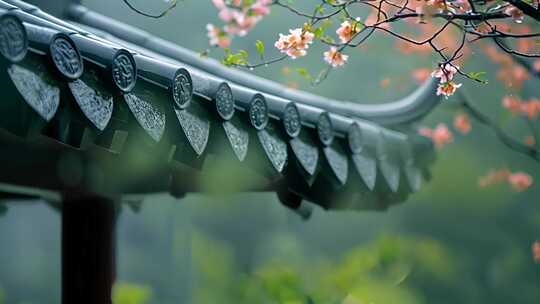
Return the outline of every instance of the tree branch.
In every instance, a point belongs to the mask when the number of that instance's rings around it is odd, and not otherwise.
[[[462,107],[473,117],[479,122],[485,125],[491,129],[503,144],[513,151],[520,153],[527,156],[536,161],[540,162],[540,151],[533,147],[531,147],[515,139],[510,135],[505,132],[497,123],[474,106],[463,92],[459,92]]]
[[[540,11],[535,8],[527,3],[523,1],[519,0],[503,0],[506,2],[516,7],[521,10],[524,14],[536,20],[536,21],[540,21]]]
[[[153,14],[147,13],[137,8],[127,0],[122,0],[131,10],[137,13],[146,17],[157,19],[164,17],[167,14],[173,9],[177,6],[178,0],[172,0],[170,6],[159,14]]]

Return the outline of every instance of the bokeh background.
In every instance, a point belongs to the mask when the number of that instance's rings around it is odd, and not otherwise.
[[[506,167],[527,172],[538,180],[539,164],[509,150],[496,139],[491,131],[473,121],[473,132],[442,149],[432,170],[433,179],[405,203],[384,212],[330,212],[316,209],[311,219],[303,221],[297,215],[281,206],[273,194],[194,194],[178,201],[166,195],[149,196],[141,205],[123,205],[118,224],[118,277],[114,292],[114,304],[177,303],[208,303],[365,304],[424,303],[428,304],[538,303],[540,296],[540,265],[534,263],[531,252],[531,243],[540,237],[540,189],[535,185],[519,194],[505,185],[483,188],[478,187],[478,178],[492,168]],[[60,216],[57,210],[39,200],[23,203],[0,202],[0,304],[60,304]],[[294,70],[305,67],[314,75],[324,67],[321,46],[310,47],[311,56],[258,69],[252,72],[276,81],[327,96],[367,103],[379,103],[403,96],[418,85],[410,74],[414,68],[436,66],[436,57],[407,55],[397,51],[393,40],[377,34],[366,46],[350,52],[350,61],[346,67],[334,70],[327,80],[315,87]],[[84,0],[84,4],[100,12],[139,27],[198,52],[209,52],[205,27],[207,23],[218,23],[216,11],[209,1],[183,0],[170,14],[159,20],[149,19],[130,12],[120,1],[102,0]],[[496,78],[496,66],[474,49],[467,65],[472,71],[487,71],[488,86],[465,81],[463,89],[476,104],[518,138],[524,138],[522,120],[514,119],[500,106],[502,97],[510,92],[526,97],[539,96],[540,79],[530,78],[520,90],[510,89]],[[254,40],[265,41],[268,58],[277,55],[272,46],[279,33],[298,26],[301,20],[277,8],[246,37],[234,41],[233,48],[255,52]],[[450,98],[420,124],[433,127],[439,121],[450,121],[458,109]],[[131,0],[138,7],[158,11],[166,5],[161,1]],[[221,58],[222,50],[211,49],[208,56]]]

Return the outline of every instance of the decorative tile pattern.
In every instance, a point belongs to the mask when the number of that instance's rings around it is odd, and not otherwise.
[[[15,86],[27,104],[37,112],[41,117],[47,121],[50,121],[56,113],[60,102],[60,89],[57,87],[49,83],[43,78],[34,72],[17,65],[11,65],[8,69],[8,73]]]
[[[223,122],[223,127],[227,137],[235,154],[240,161],[242,161],[246,158],[248,150],[249,142],[249,135],[248,131],[241,128],[238,119],[233,118],[229,121]]]
[[[70,89],[77,103],[84,114],[96,128],[102,131],[106,128],[112,116],[113,110],[113,97],[104,91],[96,90],[88,85],[83,81],[79,79],[72,82],[68,83]]]
[[[175,112],[179,122],[187,138],[197,155],[202,155],[207,145],[210,131],[210,123],[208,115],[204,111],[198,103],[193,102],[190,107],[184,110],[175,107]]]
[[[267,126],[264,130],[257,132],[259,139],[268,158],[277,172],[281,173],[286,165],[287,159],[287,146],[286,142],[282,139],[276,131],[276,128],[272,122],[269,122]]]
[[[125,94],[124,98],[129,108],[133,114],[137,121],[141,126],[149,135],[155,142],[159,142],[164,134],[165,128],[165,124],[166,120],[165,113],[160,109],[154,106],[150,103],[140,98],[134,94]]]

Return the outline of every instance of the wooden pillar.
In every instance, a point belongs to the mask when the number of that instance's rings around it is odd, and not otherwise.
[[[63,203],[62,210],[62,304],[110,304],[112,287],[115,277],[115,223],[116,215],[114,201],[99,197],[86,197],[82,198],[66,198]]]

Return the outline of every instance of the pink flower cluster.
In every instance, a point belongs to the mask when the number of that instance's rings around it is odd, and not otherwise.
[[[212,24],[207,24],[207,37],[208,35],[210,45],[215,46],[217,46],[221,48],[225,48],[229,47],[231,43],[231,39],[229,35],[228,35],[220,28]]]
[[[535,241],[532,245],[531,247],[534,261],[537,263],[540,263],[540,243],[539,241]]]
[[[312,43],[315,35],[309,31],[298,28],[296,29],[289,30],[290,35],[284,35],[280,33],[278,41],[275,42],[274,46],[282,53],[286,54],[293,59],[307,55],[307,50]]]
[[[336,31],[337,34],[339,38],[342,43],[349,43],[360,30],[359,25],[359,18],[351,23],[349,20],[344,21]]]
[[[431,76],[435,78],[439,78],[439,84],[437,90],[437,95],[443,95],[447,98],[455,93],[456,91],[463,84],[456,84],[453,80],[454,76],[458,71],[459,67],[452,65],[448,64],[444,64],[432,72]]]
[[[212,0],[213,4],[219,11],[218,17],[227,24],[221,29],[211,24],[207,26],[208,34],[211,45],[222,47],[229,47],[232,36],[245,36],[262,18],[270,13],[270,5],[272,4],[272,0],[257,0],[253,1],[235,0]],[[219,32],[219,36],[215,34]]]
[[[521,114],[526,116],[532,119],[537,118],[540,112],[540,100],[536,98],[532,98],[526,101],[522,101],[519,97],[509,95],[504,97],[502,101],[502,106],[507,109],[513,114],[516,115]]]
[[[506,182],[510,185],[512,189],[516,191],[521,192],[529,188],[533,184],[533,180],[531,176],[523,172],[517,172],[513,173],[508,169],[500,169],[496,170],[490,170],[487,175],[480,178],[478,183],[480,187],[486,187],[492,185],[501,183]]]
[[[454,121],[454,128],[464,135],[468,134],[471,130],[471,123],[469,118],[467,114],[462,113],[455,116]]]
[[[447,144],[453,142],[453,135],[445,123],[439,123],[434,129],[425,127],[419,129],[418,132],[421,135],[427,137],[431,139],[435,145],[437,149],[441,149]]]
[[[429,68],[418,68],[411,71],[411,75],[416,81],[416,82],[420,84],[424,82],[430,77],[431,71]]]
[[[324,60],[330,65],[335,68],[344,65],[348,59],[349,55],[345,55],[338,51],[337,47],[332,46],[329,51],[324,52]]]

